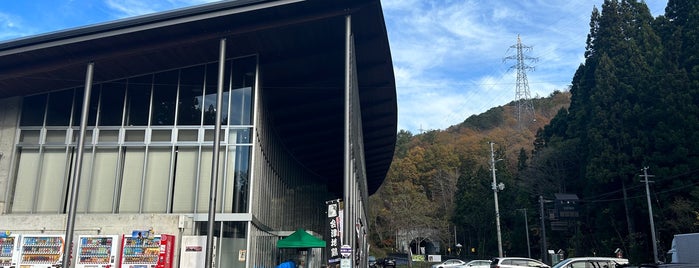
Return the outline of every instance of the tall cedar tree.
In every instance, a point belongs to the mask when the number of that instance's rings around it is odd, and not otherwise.
[[[699,165],[696,154],[698,143],[697,76],[692,77],[692,72],[699,73],[697,43],[699,4],[695,1],[669,1],[665,17],[654,19],[643,2],[606,0],[601,11],[593,9],[585,54],[586,60],[575,74],[571,89],[571,103],[568,113],[560,113],[543,130],[538,140],[539,152],[570,140],[577,145],[582,160],[578,175],[569,179],[581,181],[581,188],[567,190],[582,196],[583,202],[579,232],[585,233],[582,248],[571,248],[575,253],[611,252],[617,247],[624,249],[637,262],[652,261],[652,248],[646,203],[644,197],[645,192],[639,181],[640,169],[648,166],[658,179],[653,188],[656,192],[656,217],[660,216],[659,232],[661,251],[666,250],[673,233],[696,231],[696,209],[690,211],[688,203],[695,205],[699,192],[695,186]],[[661,204],[659,197],[664,192],[672,192],[672,198],[668,194]],[[672,221],[695,222],[683,227]],[[561,125],[567,128],[565,134],[560,131]]]

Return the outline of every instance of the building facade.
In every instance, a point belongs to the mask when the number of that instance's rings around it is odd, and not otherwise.
[[[355,244],[355,251],[366,253],[366,200],[381,185],[390,164],[395,143],[397,110],[394,77],[380,1],[276,1],[242,0],[215,3],[0,43],[0,133],[0,229],[12,234],[65,234],[73,238],[79,235],[130,234],[135,230],[148,230],[177,237],[203,235],[216,238],[215,261],[219,267],[274,267],[282,256],[275,242],[301,227],[321,238],[327,237],[326,200],[344,199],[344,244]],[[314,255],[308,267],[319,267],[329,260],[326,251],[312,250],[305,253]]]

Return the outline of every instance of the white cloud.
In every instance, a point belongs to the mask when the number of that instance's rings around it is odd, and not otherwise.
[[[105,5],[109,8],[115,13],[117,17],[131,17],[146,14],[152,13],[157,11],[157,9],[154,9],[154,3],[136,0],[105,0]]]
[[[479,1],[475,0],[452,1],[384,0],[383,4],[393,58],[397,87],[399,111],[399,128],[415,133],[422,129],[443,129],[461,122],[470,115],[479,114],[493,107],[503,105],[515,99],[516,72],[508,68],[516,63],[502,60],[507,56],[515,55],[516,51],[509,47],[516,43],[519,34],[524,45],[531,46],[532,50],[525,51],[526,55],[538,58],[538,62],[526,62],[535,69],[527,72],[531,97],[545,97],[555,90],[566,90],[571,81],[574,72],[582,62],[586,36],[589,31],[589,20],[593,5],[600,7],[603,0],[582,0],[564,1],[546,0],[513,2],[508,0]],[[666,1],[649,1],[650,10],[655,14],[662,13]]]
[[[221,0],[178,0],[156,1],[128,0],[105,0],[104,4],[116,14],[114,16],[122,18],[136,16],[174,9],[184,7],[198,5],[206,3],[215,2]]]
[[[10,14],[0,12],[0,40],[6,40],[18,38],[29,35],[34,34],[33,28],[27,26],[22,23],[21,17]]]

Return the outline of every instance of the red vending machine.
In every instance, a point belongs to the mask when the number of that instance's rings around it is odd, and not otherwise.
[[[18,267],[19,251],[19,239],[18,235],[12,235],[8,233],[0,234],[0,268]]]
[[[118,235],[85,235],[80,237],[79,235],[76,264],[75,268],[115,268],[116,266],[118,246]]]
[[[62,260],[65,240],[63,235],[21,235],[21,250],[19,262],[19,267],[26,268],[46,268],[55,267],[61,264]]]
[[[156,268],[154,267],[172,268],[172,259],[174,255],[174,236],[170,235],[153,235],[146,231],[135,231],[131,236],[125,235],[122,236],[122,245],[119,263],[121,268]],[[162,255],[163,257],[163,262],[162,266],[157,266]],[[165,262],[165,256],[169,256],[169,262]],[[161,243],[161,239],[166,239],[165,244]]]
[[[160,241],[160,250],[156,268],[172,268],[173,266],[174,257],[175,237],[174,235],[162,234]]]

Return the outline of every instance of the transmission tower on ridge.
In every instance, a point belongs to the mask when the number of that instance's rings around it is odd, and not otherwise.
[[[507,56],[503,60],[516,60],[516,64],[511,67],[517,70],[516,84],[515,109],[516,117],[521,127],[524,123],[535,121],[534,112],[533,101],[531,100],[529,88],[526,71],[535,69],[535,68],[524,63],[527,61],[537,61],[537,58],[530,57],[524,54],[524,50],[529,51],[533,48],[532,47],[523,45],[521,41],[519,34],[517,37],[517,44],[510,46],[510,48],[516,48],[516,55]]]

